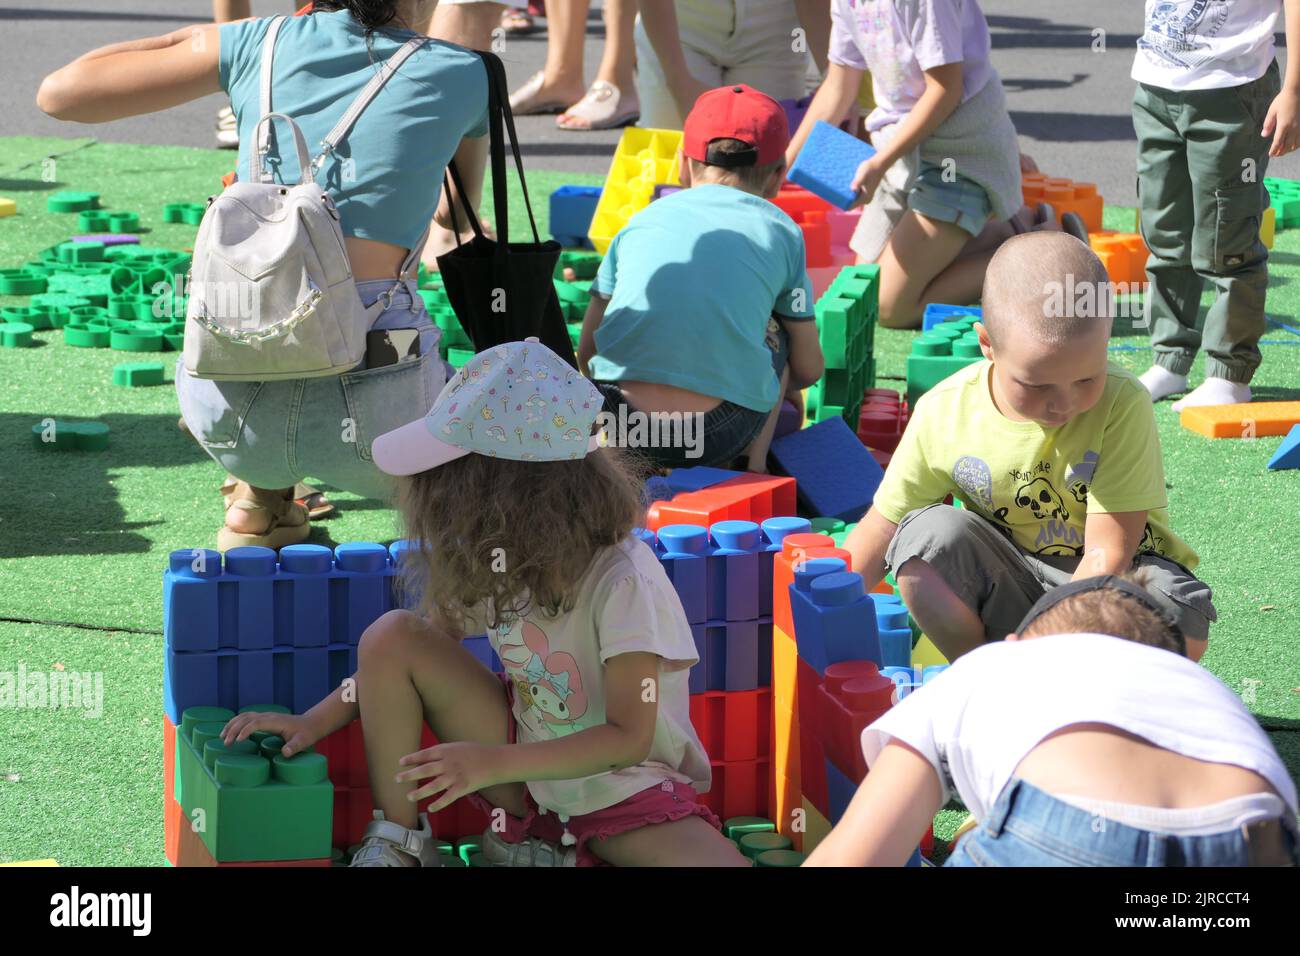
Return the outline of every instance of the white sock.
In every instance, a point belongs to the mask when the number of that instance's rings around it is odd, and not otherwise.
[[[1151,395],[1152,401],[1158,401],[1173,394],[1186,390],[1188,383],[1186,375],[1178,375],[1158,365],[1154,365],[1140,376],[1140,381],[1144,385]]]
[[[1217,377],[1208,377],[1203,383],[1172,406],[1174,411],[1180,411],[1185,407],[1237,404],[1249,402],[1251,398],[1251,390],[1249,385]]]

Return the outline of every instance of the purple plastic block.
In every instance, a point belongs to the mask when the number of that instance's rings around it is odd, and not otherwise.
[[[73,236],[71,242],[97,242],[106,246],[132,244],[139,244],[139,237],[135,235],[123,234],[92,234]]]
[[[775,439],[799,430],[803,423],[803,416],[793,403],[787,400],[781,406],[773,438]]]
[[[752,690],[764,685],[760,678],[763,666],[763,646],[760,634],[762,628],[758,620],[745,621],[711,621],[692,624],[691,628],[699,660],[691,669],[688,682],[690,694],[714,691]],[[769,662],[767,683],[770,684],[770,666]],[[768,622],[767,631],[770,640],[771,626]],[[770,661],[770,643],[767,657]]]
[[[653,190],[651,201],[656,200],[680,191],[685,187],[669,184],[656,184]]]
[[[760,616],[759,595],[760,551],[763,545],[760,527],[757,523],[740,520],[716,522],[709,530],[715,550],[708,558],[708,590],[707,619],[728,621],[755,620]]]
[[[788,180],[801,186],[840,209],[849,209],[856,198],[852,183],[859,165],[876,153],[870,144],[819,120],[814,125],[788,174]]]
[[[763,551],[760,556],[759,579],[759,615],[770,618],[773,611],[773,561],[775,553],[781,550],[783,538],[790,534],[809,532],[812,524],[808,519],[790,516],[778,516],[763,521],[761,527],[763,534]]]
[[[657,531],[660,559],[671,582],[681,601],[689,624],[701,623],[708,619],[708,572],[707,557],[712,551],[707,530],[702,526],[681,524],[664,526]]]

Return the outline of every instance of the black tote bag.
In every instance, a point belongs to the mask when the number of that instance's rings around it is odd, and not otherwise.
[[[534,336],[576,369],[577,362],[552,278],[562,247],[554,240],[540,241],[532,212],[515,128],[506,93],[505,69],[500,59],[490,52],[476,51],[488,69],[490,164],[498,239],[486,238],[477,216],[467,204],[464,209],[475,235],[468,243],[460,243],[456,203],[451,203],[453,225],[458,237],[458,246],[437,259],[450,304],[477,353],[496,345]],[[505,142],[502,125],[508,132],[530,222],[533,243],[510,243],[507,203]],[[447,168],[459,196],[464,195],[461,179],[453,161]]]

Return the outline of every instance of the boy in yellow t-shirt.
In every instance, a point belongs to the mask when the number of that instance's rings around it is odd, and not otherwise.
[[[1009,239],[989,263],[983,294],[985,323],[976,326],[986,360],[952,375],[920,399],[870,510],[846,540],[856,568],[872,587],[891,569],[916,622],[950,660],[988,640],[1004,638],[1044,592],[1069,580],[1141,568],[1154,597],[1183,631],[1192,660],[1203,655],[1215,613],[1209,588],[1192,574],[1198,555],[1169,528],[1161,452],[1150,396],[1135,376],[1109,364],[1107,350],[1111,321],[1106,271],[1088,246],[1063,233],[1040,232]],[[1080,290],[1092,284],[1102,309],[1078,309],[1088,300],[1062,301],[1062,289]],[[965,510],[938,504],[951,492]]]

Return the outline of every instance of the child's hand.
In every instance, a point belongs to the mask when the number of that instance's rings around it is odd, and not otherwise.
[[[448,806],[462,796],[504,781],[501,774],[503,748],[467,742],[454,742],[435,746],[405,756],[399,761],[400,765],[411,768],[397,773],[396,782],[407,782],[425,779],[430,781],[407,795],[413,803],[435,794],[441,794],[427,809],[430,814]]]
[[[1295,150],[1300,143],[1300,98],[1294,90],[1283,89],[1271,104],[1260,134],[1266,138],[1272,135],[1273,141],[1268,153],[1269,157],[1279,157]]]
[[[852,186],[857,195],[850,209],[862,206],[870,202],[880,184],[887,170],[887,166],[880,162],[880,153],[861,163],[853,180]]]
[[[254,732],[261,731],[279,736],[286,742],[281,752],[288,758],[305,750],[319,740],[322,736],[306,716],[268,712],[264,713],[250,712],[240,714],[228,721],[222,733],[222,740],[228,746],[237,741],[245,740]]]

